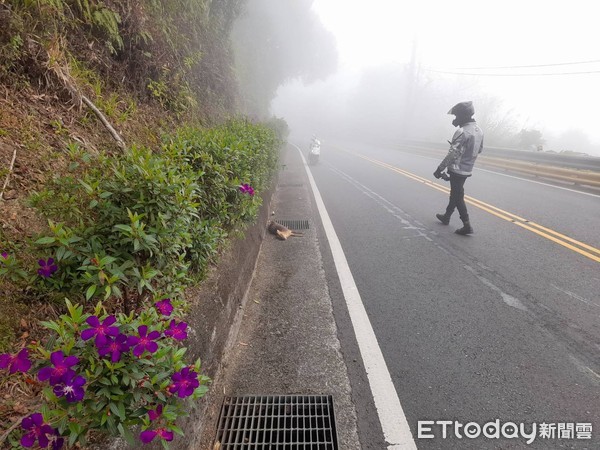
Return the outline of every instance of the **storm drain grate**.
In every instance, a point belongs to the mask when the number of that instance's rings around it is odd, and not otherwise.
[[[214,448],[222,450],[267,450],[338,450],[332,395],[326,396],[258,396],[226,397],[222,406]]]
[[[309,221],[307,220],[276,220],[274,221],[286,227],[291,230],[305,230],[309,229]]]

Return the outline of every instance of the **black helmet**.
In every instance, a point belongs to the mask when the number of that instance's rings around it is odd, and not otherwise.
[[[471,117],[474,113],[474,109],[472,101],[462,102],[458,103],[449,110],[448,113],[457,116],[467,117]]]

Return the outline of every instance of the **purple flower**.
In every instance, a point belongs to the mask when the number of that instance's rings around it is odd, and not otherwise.
[[[118,327],[110,325],[116,322],[116,317],[111,315],[104,319],[104,320],[101,324],[97,316],[91,316],[86,319],[86,321],[91,328],[82,331],[81,336],[82,340],[88,340],[94,336],[96,336],[95,341],[96,346],[100,347],[106,345],[109,336],[116,337],[119,333]]]
[[[253,196],[255,192],[254,191],[254,190],[250,185],[246,184],[241,184],[243,185],[239,186],[239,190],[243,193],[248,194],[251,196]]]
[[[54,386],[53,390],[56,396],[60,397],[64,396],[69,403],[74,403],[82,400],[84,396],[85,392],[83,388],[84,384],[86,383],[86,379],[82,376],[76,375],[70,379]]]
[[[121,354],[129,351],[130,347],[127,341],[128,337],[124,334],[120,334],[114,338],[109,338],[104,345],[98,347],[98,354],[102,357],[110,353],[111,355],[111,360],[113,363],[120,362]]]
[[[163,405],[161,404],[159,404],[156,409],[157,410],[149,410],[148,413],[150,420],[150,421],[154,421],[158,419],[162,414],[163,409]]]
[[[173,432],[168,430],[164,428],[160,428],[155,430],[146,430],[140,433],[140,439],[144,444],[149,443],[154,439],[157,435],[166,441],[172,441],[174,436]]]
[[[44,423],[42,414],[38,413],[35,413],[22,420],[21,425],[24,430],[28,430],[28,432],[24,434],[20,441],[22,446],[28,448],[33,446],[37,440],[40,448],[47,448],[50,442],[48,435],[55,436],[57,435],[57,431],[48,425]],[[55,447],[55,443],[59,441],[53,438],[53,450],[61,447]]]
[[[51,354],[50,360],[54,367],[45,367],[40,370],[38,374],[38,379],[41,381],[50,380],[50,384],[54,386],[60,383],[64,383],[68,380],[72,379],[75,373],[70,367],[79,364],[79,359],[75,356],[69,356],[65,357],[63,352],[60,350]]]
[[[173,338],[177,340],[182,340],[187,339],[188,335],[187,334],[187,329],[188,325],[184,322],[177,323],[173,319],[170,323],[169,328],[165,331],[165,335]]]
[[[171,300],[169,297],[158,302],[154,305],[157,310],[163,315],[166,316],[170,316],[173,310],[173,305],[171,304]]]
[[[154,341],[161,337],[159,331],[153,331],[147,334],[148,327],[145,325],[141,325],[138,329],[139,336],[129,336],[128,341],[127,341],[130,347],[134,347],[133,354],[137,357],[141,356],[145,351],[149,351],[151,353],[155,353],[158,349],[158,344]]]
[[[54,430],[56,434],[50,437],[50,441],[52,448],[52,450],[60,450],[62,447],[64,443],[64,438],[60,437],[57,430]]]
[[[7,252],[3,252],[0,254],[3,259],[8,259],[8,254]]]
[[[14,355],[8,354],[9,353],[0,355],[0,369],[4,369],[9,368],[9,373],[12,374],[18,371],[25,373],[30,369],[32,364],[28,357],[28,349],[23,349],[18,353]]]
[[[53,258],[49,258],[46,262],[44,259],[40,259],[38,262],[40,269],[38,269],[38,274],[43,277],[48,278],[59,269],[58,268],[54,263],[54,259]]]
[[[198,375],[195,371],[192,370],[188,367],[186,367],[179,372],[174,373],[172,376],[172,383],[169,387],[169,391],[172,393],[176,393],[180,398],[184,398],[189,396],[193,394],[194,390],[199,386]]]

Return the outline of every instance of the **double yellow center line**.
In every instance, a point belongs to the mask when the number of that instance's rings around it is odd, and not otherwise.
[[[531,221],[469,196],[465,196],[466,202],[493,215],[532,232],[553,242],[569,249],[597,262],[600,262],[600,249],[594,247],[574,239]],[[449,193],[450,189],[407,171],[381,161],[356,153],[350,152],[354,155],[375,164],[388,169],[433,188],[445,193]]]

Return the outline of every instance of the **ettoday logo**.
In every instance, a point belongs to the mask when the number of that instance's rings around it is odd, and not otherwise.
[[[498,419],[482,424],[475,422],[462,423],[458,421],[444,420],[430,421],[426,420],[418,421],[417,439],[455,438],[460,439],[474,439],[483,437],[489,439],[523,439],[528,445],[533,443],[537,438],[544,439],[591,439],[592,433],[592,423],[533,423],[529,424],[509,422],[502,422]]]

